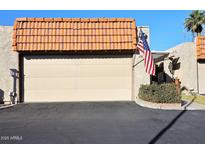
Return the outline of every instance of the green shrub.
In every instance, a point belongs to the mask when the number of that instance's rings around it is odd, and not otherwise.
[[[141,85],[140,90],[139,88],[139,93],[138,95],[140,99],[151,102],[160,103],[180,103],[181,99],[181,96],[177,94],[177,93],[176,89],[175,84],[153,84],[149,85]]]

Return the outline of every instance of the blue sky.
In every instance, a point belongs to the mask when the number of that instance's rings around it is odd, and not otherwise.
[[[13,25],[15,18],[20,17],[77,17],[81,18],[104,17],[126,17],[135,18],[137,26],[150,26],[150,46],[151,50],[166,50],[174,46],[184,42],[192,41],[191,34],[187,32],[184,28],[184,22],[185,18],[189,15],[191,11],[179,10],[175,11],[175,10],[171,11],[155,10],[150,11],[148,10],[121,10],[95,10],[44,10],[14,10],[11,11],[7,10],[0,12],[0,25],[5,25],[9,26]]]

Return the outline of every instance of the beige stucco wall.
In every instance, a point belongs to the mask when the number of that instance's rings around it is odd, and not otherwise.
[[[10,99],[9,94],[12,90],[13,88],[13,79],[10,74],[10,69],[14,69],[18,70],[18,54],[14,52],[10,51],[12,50],[12,27],[8,26],[0,26],[0,100],[3,100],[5,104],[6,103],[9,103]],[[17,83],[17,95],[18,93],[18,80]]]
[[[189,89],[194,89],[195,92],[197,92],[197,63],[195,49],[195,43],[193,42],[187,42],[180,44],[166,51],[169,52],[170,52],[169,57],[173,55],[176,57],[180,57],[179,59],[180,65],[180,69],[175,71],[174,77],[176,78],[176,77],[180,79],[181,83],[182,86],[186,86]],[[171,75],[168,69],[168,65],[170,61],[170,60],[166,59],[164,63],[165,72],[171,76]]]
[[[150,75],[148,75],[145,71],[143,56],[138,54],[134,54],[133,57],[133,87],[132,92],[133,90],[133,100],[136,100],[138,96],[140,86],[143,84],[150,84]],[[141,28],[143,32],[147,35],[147,41],[149,45],[150,43],[150,30],[149,26],[139,26],[137,27],[138,35],[139,35],[140,28]]]
[[[134,54],[133,57],[133,100],[137,98],[138,96],[139,89],[142,84],[150,84],[150,76],[145,72],[144,61],[142,56],[138,54]]]

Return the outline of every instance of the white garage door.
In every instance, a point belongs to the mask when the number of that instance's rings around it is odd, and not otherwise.
[[[198,69],[199,83],[199,93],[201,94],[205,94],[205,62],[199,62],[198,65]]]
[[[132,60],[131,56],[79,56],[57,55],[28,55],[24,57],[24,102],[50,102],[79,101],[102,101],[125,100],[131,100],[132,82]]]

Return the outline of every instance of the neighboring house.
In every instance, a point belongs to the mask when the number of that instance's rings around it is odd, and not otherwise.
[[[180,79],[182,86],[184,86],[190,90],[192,90],[201,94],[205,94],[205,37],[198,37],[196,43],[192,42],[183,43],[175,47],[168,50],[170,52],[169,57],[179,58],[178,62],[179,66],[179,68],[175,71],[174,75],[175,79],[176,77]],[[167,60],[166,65],[168,65],[168,61]],[[166,72],[170,72],[167,69]]]
[[[198,73],[197,71],[198,79],[198,89],[199,93],[205,94],[205,36],[201,36],[197,37],[196,47],[197,53],[197,65]]]
[[[196,46],[194,42],[187,42],[178,45],[166,51],[169,52],[169,56],[168,57],[164,63],[166,70],[164,71],[168,74],[166,75],[172,76],[172,75],[169,70],[169,65],[172,59],[174,60],[174,59],[176,60],[174,66],[173,67],[174,73],[173,77],[176,78],[180,79],[181,83],[181,86],[187,88],[188,90],[192,90],[196,92],[198,92],[197,81],[197,67],[196,50]]]
[[[202,94],[205,94],[205,37],[199,37],[197,43],[191,42],[186,42],[178,45],[163,52],[154,52],[153,55],[155,58],[155,62],[157,66],[157,76],[151,78],[152,81],[157,82],[166,83],[173,82],[173,79],[177,78],[180,79],[181,83],[181,87],[184,87],[185,89],[192,90],[195,92]],[[173,68],[170,70],[170,64],[171,66],[174,62]],[[173,71],[173,75],[171,71],[172,69]]]
[[[87,18],[83,19],[77,18],[17,18],[13,28],[13,35],[11,36],[12,31],[11,27],[5,28],[6,38],[1,38],[3,42],[7,42],[3,46],[0,52],[4,52],[4,56],[0,57],[3,61],[0,67],[4,69],[3,76],[0,81],[2,91],[4,91],[4,102],[10,101],[9,93],[14,91],[13,95],[17,94],[17,101],[22,102],[56,102],[79,101],[110,101],[135,100],[138,92],[138,84],[147,79],[137,79],[139,75],[145,73],[143,65],[135,67],[133,65],[137,59],[138,53],[136,53],[137,33],[136,24],[134,19],[126,18]],[[11,52],[11,38],[12,40],[13,52]],[[149,32],[146,27],[142,27],[143,30]],[[14,74],[10,74],[10,68],[12,71]]]
[[[10,103],[10,99],[9,95],[11,91],[16,90],[18,93],[18,82],[19,84],[17,77],[15,78],[14,79],[11,75],[11,70],[9,69],[15,70],[19,70],[18,65],[18,53],[14,52],[12,52],[12,39],[13,27],[9,26],[0,26],[0,103]],[[16,88],[17,89],[13,89],[14,82],[15,80]]]

